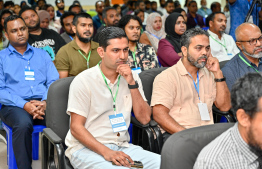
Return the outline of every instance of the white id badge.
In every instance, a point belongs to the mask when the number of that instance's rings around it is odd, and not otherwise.
[[[136,73],[138,74],[141,73],[141,68],[139,67],[131,69]]]
[[[127,130],[127,126],[123,115],[122,113],[114,115],[109,115],[109,119],[112,126],[113,131],[114,133]]]
[[[25,69],[25,80],[35,80],[34,70]]]
[[[207,104],[205,103],[198,103],[199,113],[200,111],[201,120],[208,121],[210,120],[209,112],[208,111]]]
[[[246,22],[250,23],[253,23],[253,17],[254,16],[250,15],[249,20]]]

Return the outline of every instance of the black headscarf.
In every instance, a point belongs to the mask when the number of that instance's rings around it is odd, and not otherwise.
[[[183,19],[183,16],[179,13],[173,12],[175,13],[170,14],[166,19],[165,24],[165,30],[166,34],[167,34],[165,39],[169,41],[172,45],[177,53],[180,53],[181,51],[181,45],[180,43],[181,35],[177,34],[175,31],[175,25],[178,18],[180,15]]]

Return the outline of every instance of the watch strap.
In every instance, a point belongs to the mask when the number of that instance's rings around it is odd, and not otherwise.
[[[131,89],[135,89],[139,87],[138,83],[136,82],[138,81],[135,81],[135,85],[129,85],[128,83],[128,88]]]
[[[214,79],[216,83],[217,82],[222,82],[226,80],[226,78],[224,77],[220,79],[215,79],[217,78]]]

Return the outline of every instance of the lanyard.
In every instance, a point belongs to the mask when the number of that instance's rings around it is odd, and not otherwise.
[[[252,68],[258,73],[260,72],[250,64],[239,54],[240,59],[247,65]]]
[[[69,35],[70,39],[73,40],[72,36]]]
[[[105,76],[101,70],[100,66],[99,65],[101,62],[101,60],[98,64],[98,65],[99,68],[105,82],[105,83],[107,86],[111,94],[113,101],[113,107],[115,115],[116,115],[116,99],[118,92],[120,81],[120,77],[121,77],[119,74],[117,85],[117,89],[114,97],[112,91],[110,88],[108,84]]]
[[[135,67],[137,68],[136,54],[136,50],[137,48],[136,46],[134,52],[130,51],[132,52],[133,59],[135,63]]]
[[[188,73],[192,79],[193,81],[194,86],[198,94],[198,96],[201,103],[199,91],[199,71],[197,71],[197,87],[193,78],[189,72]]]
[[[149,34],[153,36],[159,40],[161,40],[161,37],[163,36],[159,37],[157,36],[152,33],[148,32]]]
[[[89,61],[91,54],[91,49],[88,55],[88,58],[85,57],[85,54],[84,56],[80,50],[77,51],[87,60],[87,68],[89,68]]]
[[[198,23],[197,18],[194,18],[196,25],[198,25]]]
[[[211,38],[218,43],[224,47],[227,53],[228,53],[225,41],[225,38],[224,40],[224,44],[221,43],[214,38],[210,35]]]

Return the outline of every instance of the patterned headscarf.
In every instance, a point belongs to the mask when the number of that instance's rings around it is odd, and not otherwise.
[[[155,13],[151,13],[147,18],[146,25],[146,30],[145,32],[154,49],[155,49],[156,52],[158,48],[158,44],[161,39],[165,38],[166,34],[163,28],[163,25],[160,31],[158,31],[154,30],[153,25],[154,21],[155,23],[156,17],[160,17],[162,21],[161,15],[159,13],[153,12]],[[157,38],[158,37],[160,38]]]

